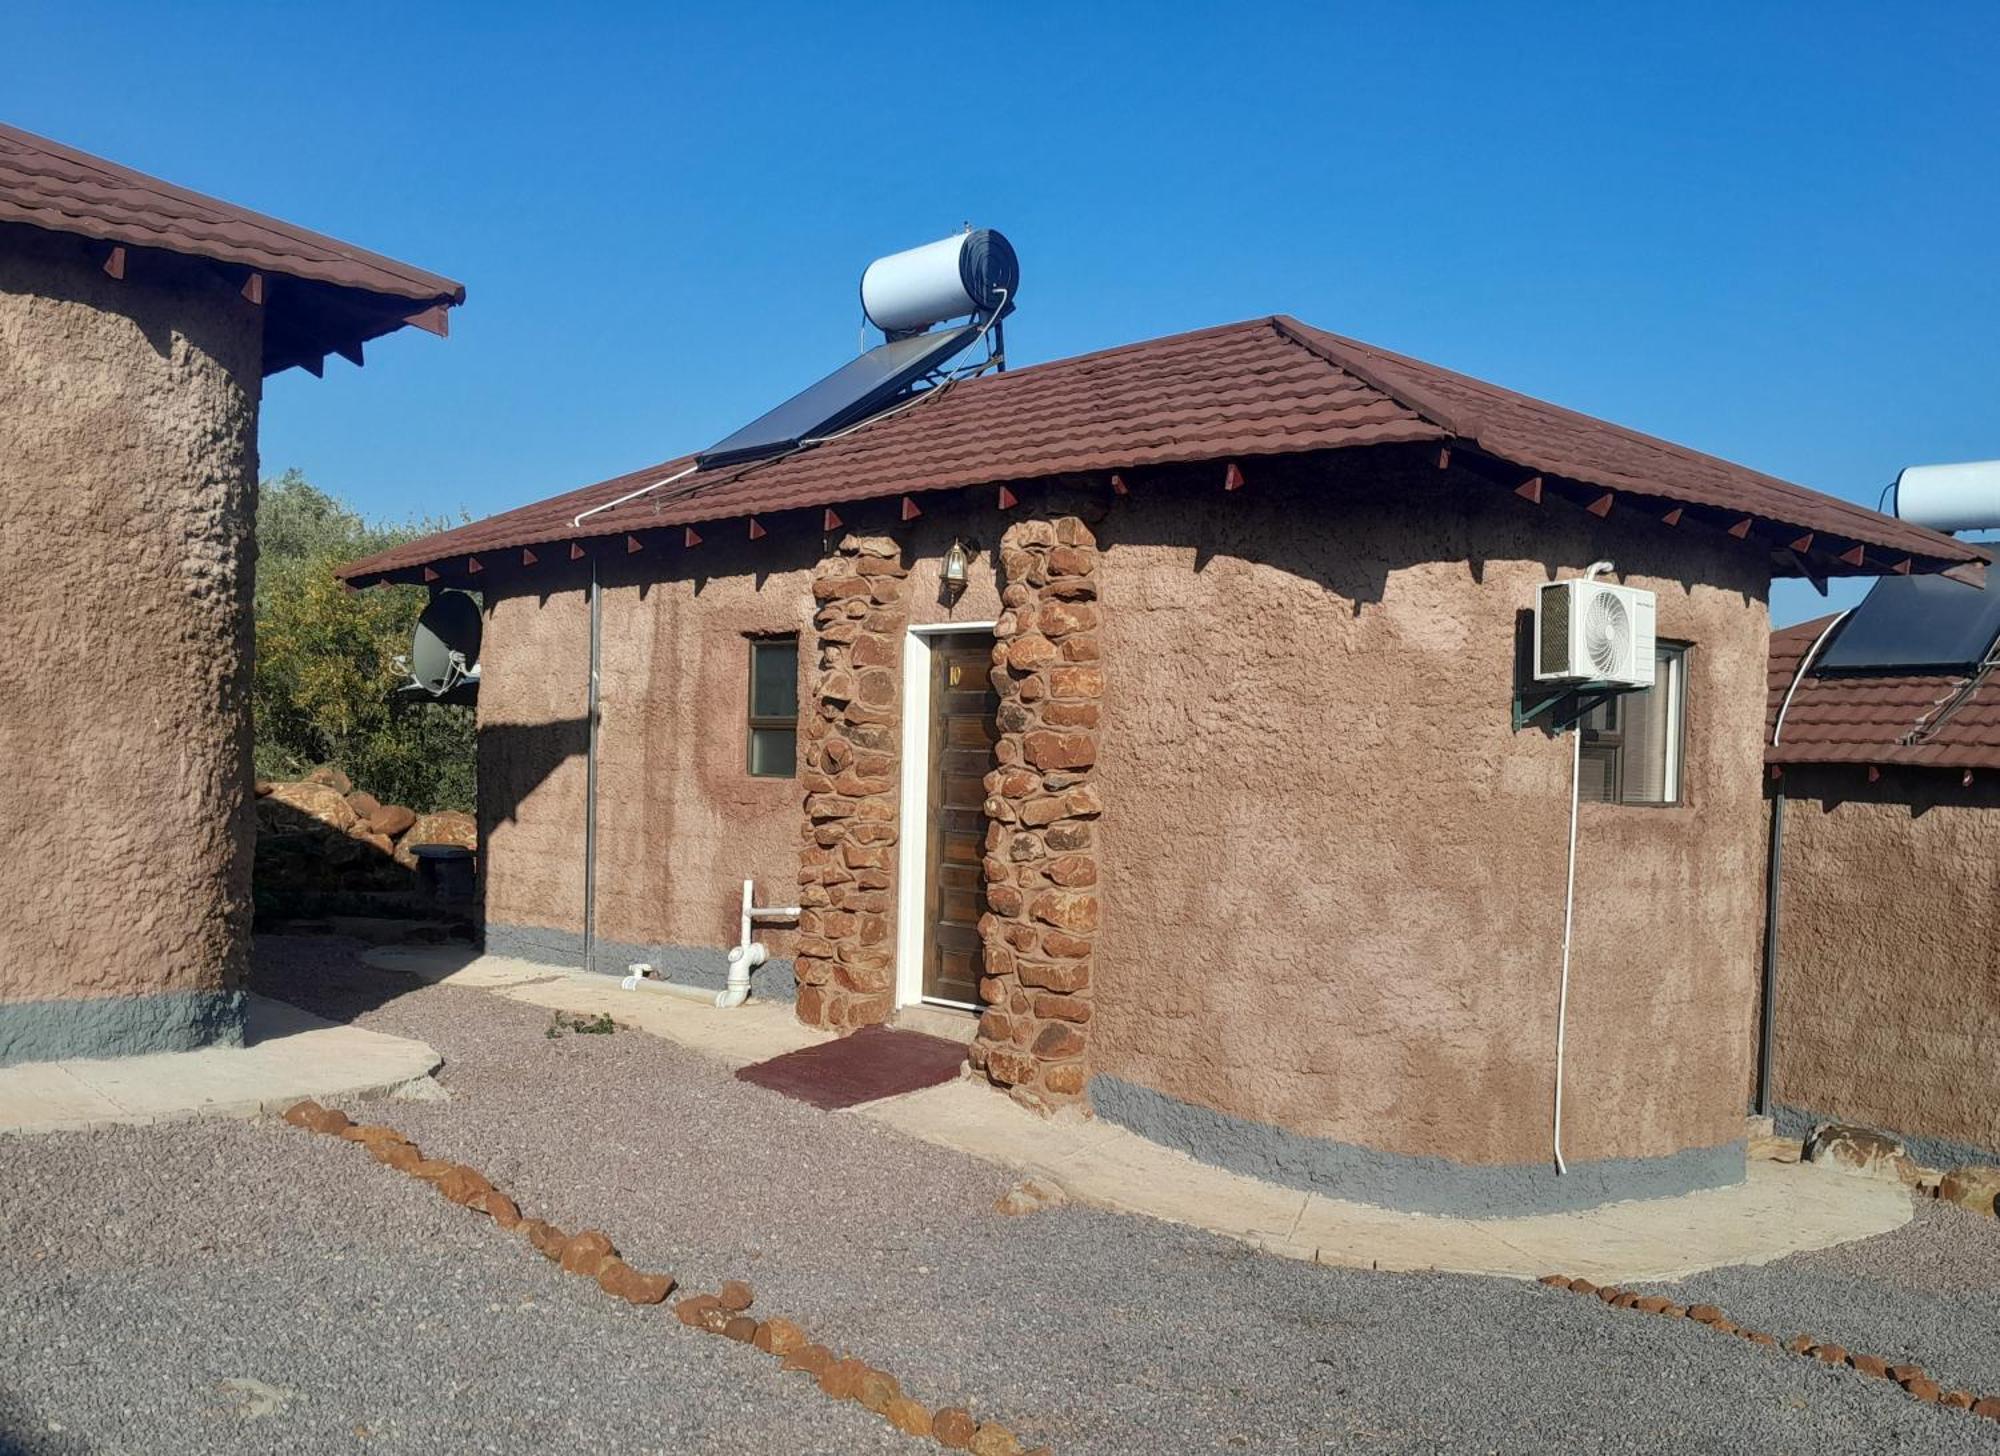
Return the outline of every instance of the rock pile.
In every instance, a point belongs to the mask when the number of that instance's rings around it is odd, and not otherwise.
[[[929,1437],[948,1449],[969,1451],[974,1456],[1050,1456],[1047,1446],[1026,1453],[1014,1433],[1003,1425],[978,1421],[964,1408],[948,1407],[934,1411],[905,1394],[896,1378],[851,1355],[835,1356],[828,1346],[812,1342],[800,1324],[780,1316],[758,1319],[748,1313],[756,1300],[750,1284],[728,1279],[713,1293],[691,1293],[673,1305],[674,1317],[686,1327],[739,1342],[781,1361],[781,1370],[809,1373],[827,1396],[856,1402],[904,1434]],[[591,1228],[571,1235],[539,1218],[523,1218],[517,1204],[472,1167],[426,1156],[402,1134],[387,1126],[356,1124],[345,1113],[308,1099],[287,1108],[281,1119],[288,1124],[363,1145],[380,1163],[433,1184],[445,1199],[487,1216],[500,1228],[520,1233],[530,1245],[567,1273],[594,1280],[607,1295],[638,1306],[661,1305],[678,1286],[672,1274],[643,1272],[625,1263],[607,1234]]]
[[[371,794],[354,788],[346,773],[326,766],[297,781],[260,781],[255,785],[257,837],[255,880],[264,893],[405,890],[411,887],[417,845],[445,845],[477,850],[477,830],[472,816],[455,810],[420,815],[405,806],[381,803]]]
[[[1804,1161],[1845,1174],[1901,1183],[1921,1195],[1947,1201],[1988,1217],[2000,1216],[2000,1167],[1975,1164],[1957,1166],[1945,1171],[1923,1165],[1910,1155],[1899,1140],[1877,1130],[1836,1123],[1816,1124],[1802,1144]]]
[[[1837,1344],[1820,1341],[1812,1334],[1798,1333],[1780,1347],[1773,1335],[1734,1324],[1718,1306],[1706,1304],[1683,1306],[1659,1296],[1643,1296],[1612,1286],[1598,1286],[1585,1279],[1549,1273],[1539,1283],[1560,1290],[1591,1296],[1612,1307],[1685,1320],[1756,1345],[1851,1369],[1864,1376],[1892,1381],[1914,1399],[1964,1410],[2000,1422],[2000,1396],[1978,1397],[1968,1390],[1945,1390],[1916,1364],[1890,1364],[1880,1357],[1852,1352]]]

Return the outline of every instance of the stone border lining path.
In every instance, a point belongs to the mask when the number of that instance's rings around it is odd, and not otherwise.
[[[1644,1296],[1613,1286],[1600,1286],[1581,1278],[1549,1273],[1538,1281],[1544,1285],[1584,1295],[1593,1295],[1612,1308],[1629,1309],[1670,1318],[1683,1318],[1721,1334],[1737,1336],[1752,1344],[1818,1360],[1830,1366],[1850,1368],[1865,1376],[1893,1381],[1914,1399],[1966,1411],[2000,1422],[2000,1396],[1977,1396],[1964,1389],[1945,1391],[1915,1363],[1891,1364],[1881,1357],[1851,1352],[1838,1344],[1819,1342],[1810,1334],[1798,1333],[1781,1346],[1773,1334],[1735,1325],[1718,1306],[1704,1303],[1686,1307],[1659,1295]]]
[[[880,1417],[903,1434],[934,1439],[948,1449],[971,1451],[972,1456],[1024,1456],[1014,1432],[995,1422],[978,1422],[965,1407],[928,1408],[905,1394],[896,1378],[851,1355],[836,1357],[828,1346],[810,1341],[800,1324],[785,1318],[755,1319],[747,1314],[755,1299],[750,1284],[733,1279],[723,1281],[717,1293],[688,1295],[674,1306],[675,1317],[685,1326],[746,1344],[783,1361],[782,1369],[812,1374],[821,1391],[833,1398],[851,1400]],[[501,1230],[516,1231],[565,1272],[593,1279],[606,1294],[636,1306],[661,1305],[678,1286],[672,1274],[649,1274],[627,1265],[608,1236],[593,1228],[569,1235],[540,1218],[524,1218],[517,1203],[471,1166],[425,1156],[415,1144],[387,1124],[357,1124],[345,1113],[307,1098],[284,1110],[281,1120],[299,1128],[363,1145],[379,1163],[432,1184],[447,1201],[489,1216]],[[1025,1456],[1050,1456],[1046,1445]]]

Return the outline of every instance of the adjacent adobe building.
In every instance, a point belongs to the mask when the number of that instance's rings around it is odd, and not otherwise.
[[[1772,573],[1982,572],[1979,549],[1712,458],[1276,316],[952,383],[848,433],[774,460],[691,471],[686,457],[518,509],[342,568],[348,581],[475,588],[485,600],[479,770],[487,949],[616,973],[640,959],[717,986],[748,877],[762,902],[802,901],[798,932],[759,931],[778,953],[756,982],[812,1024],[846,1030],[928,1003],[978,1017],[970,1065],[1031,1106],[1081,1104],[1209,1161],[1342,1196],[1437,1212],[1520,1211],[1682,1191],[1741,1179],[1763,849],[1761,697]],[[1566,1177],[1551,1165],[1571,754],[1519,667],[1535,586],[1604,560],[1658,597],[1659,687],[1597,706],[1583,719],[1581,820],[1564,1099]],[[600,686],[595,764],[589,754],[592,670]]]
[[[460,285],[0,125],[0,545],[12,569],[0,636],[0,761],[11,768],[0,809],[5,915],[0,917],[0,1062],[180,1049],[240,1039],[250,919],[250,658],[258,415],[262,377],[296,366],[319,372],[329,352],[361,362],[363,343],[410,324],[443,334],[447,309],[464,298]]]
[[[2000,1151],[2000,1088],[1991,1071],[2000,1043],[2000,689],[1992,680],[2000,612],[1984,593],[1928,592],[1928,624],[1905,613],[1900,626],[1924,628],[1908,650],[1895,646],[1897,621],[1825,617],[1772,633],[1767,713],[1776,735],[1765,751],[1775,848],[1777,918],[1767,927],[1767,969],[1775,981],[1762,1099],[1788,1131],[1827,1118],[1897,1133],[1926,1161],[1942,1165],[1993,1160]],[[1891,632],[1854,651],[1862,634],[1884,625]],[[1860,611],[1896,604],[1879,591]]]

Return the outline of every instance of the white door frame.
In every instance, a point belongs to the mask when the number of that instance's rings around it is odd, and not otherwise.
[[[994,632],[996,621],[940,623],[909,627],[904,640],[898,859],[898,887],[895,1000],[898,1006],[923,1004],[922,984],[928,836],[931,705],[929,699],[931,638],[956,633]],[[940,1001],[933,1004],[957,1007],[962,1003]]]

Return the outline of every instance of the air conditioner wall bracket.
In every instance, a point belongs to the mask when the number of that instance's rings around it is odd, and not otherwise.
[[[1533,699],[1518,689],[1513,696],[1512,713],[1512,731],[1517,733],[1540,722],[1546,731],[1556,735],[1572,727],[1591,710],[1616,696],[1646,689],[1625,684],[1587,681],[1566,686]]]

